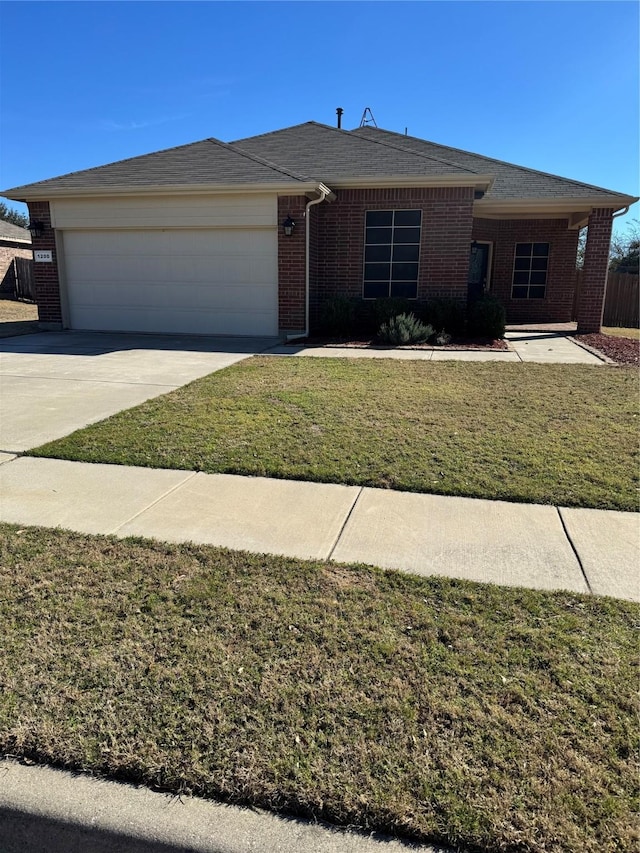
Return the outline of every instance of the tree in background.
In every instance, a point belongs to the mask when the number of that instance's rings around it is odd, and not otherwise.
[[[635,219],[627,224],[625,232],[613,232],[611,242],[609,269],[613,272],[625,273],[639,275],[640,225],[640,220]],[[583,269],[586,246],[587,227],[583,227],[579,233],[576,265],[578,269]]]
[[[29,222],[28,217],[17,210],[9,207],[4,201],[0,201],[0,220],[1,220],[11,223],[20,227],[26,228]]]
[[[622,234],[614,234],[612,238],[609,269],[614,272],[638,275],[640,271],[640,220],[634,218],[627,226],[626,231]]]

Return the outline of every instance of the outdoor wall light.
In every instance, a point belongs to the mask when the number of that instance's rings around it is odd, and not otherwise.
[[[286,216],[288,217],[283,221],[282,225],[284,232],[285,236],[291,236],[295,227],[295,222],[290,216]]]
[[[42,236],[44,231],[44,223],[36,220],[29,223],[28,228],[31,234],[32,238],[38,238]]]

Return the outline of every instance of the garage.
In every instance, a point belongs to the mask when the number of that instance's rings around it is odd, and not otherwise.
[[[179,195],[144,195],[117,197],[59,199],[51,203],[51,221],[56,230],[56,252],[60,260],[61,298],[64,327],[79,330],[208,335],[274,336],[278,334],[278,277],[277,196],[264,193]]]
[[[203,228],[187,229],[67,230],[63,232],[64,262],[68,324],[71,329],[218,335],[276,335],[278,331],[277,236],[274,229],[256,228]]]

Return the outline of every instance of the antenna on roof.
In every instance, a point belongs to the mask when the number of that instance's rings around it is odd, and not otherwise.
[[[371,125],[377,128],[377,124],[370,108],[365,106],[361,120],[360,125],[361,128],[366,126]]]

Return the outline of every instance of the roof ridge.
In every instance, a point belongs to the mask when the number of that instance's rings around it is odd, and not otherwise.
[[[482,174],[476,170],[461,165],[461,164],[438,157],[434,157],[422,152],[418,152],[406,147],[381,140],[372,139],[367,141],[369,141],[411,154],[432,161],[445,164],[476,175]],[[371,128],[374,130],[380,130],[385,133],[395,133],[381,128]],[[363,129],[360,127],[347,133],[353,133],[357,130]],[[420,141],[427,142],[427,140],[420,140],[415,138]],[[403,137],[405,135],[396,134]]]
[[[314,121],[308,121],[267,133],[245,138],[231,143],[233,146],[239,145],[243,142],[262,138],[298,128],[310,125],[339,134],[346,138],[354,140],[353,131],[349,131],[345,129]],[[394,144],[380,140],[358,137],[359,140],[384,146],[391,149],[400,150],[414,157],[418,157],[422,159],[426,159],[432,162],[445,164],[470,174],[479,174],[479,173],[467,167],[419,152]]]
[[[280,133],[286,130],[290,130],[308,125],[320,124],[311,120],[306,122],[302,122],[294,125],[281,128],[271,131],[234,140],[227,144],[234,146],[249,140],[259,139]]]
[[[214,138],[210,138],[201,141],[206,141],[224,148],[236,154],[258,163],[295,179],[303,182],[311,179],[304,176],[299,175],[258,156],[245,151],[241,148]]]
[[[615,195],[620,195],[620,193],[606,188],[569,178],[516,164],[473,152],[460,149],[423,139],[419,137],[409,136],[408,138],[442,148],[446,148],[452,151],[484,159],[502,165],[511,167],[527,173],[531,173],[541,175],[559,180],[565,183],[569,183],[579,186],[606,192]],[[375,128],[375,130],[382,130],[382,132],[400,136],[405,136],[396,132],[383,129]]]

